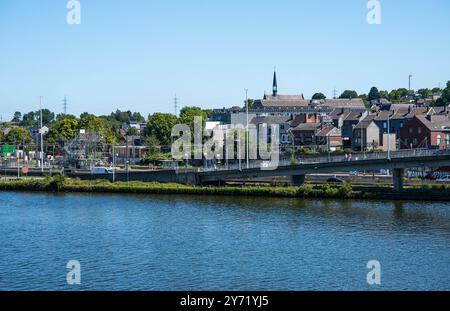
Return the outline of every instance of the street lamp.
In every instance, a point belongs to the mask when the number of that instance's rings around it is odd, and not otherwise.
[[[246,95],[246,161],[247,169],[249,169],[249,110],[248,93],[248,89],[245,89]]]
[[[390,116],[391,118],[390,113],[390,109],[388,112],[388,118],[387,122],[388,132],[387,130],[388,135],[387,140],[388,138],[388,159],[391,160],[390,145]]]
[[[113,184],[115,181],[115,164],[116,160],[115,162],[116,156],[115,150],[115,146],[113,143],[112,149],[113,157],[113,161],[112,165],[113,165],[112,171],[113,177]]]
[[[43,133],[42,129],[43,125],[42,114],[42,96],[38,97],[40,98],[40,147],[41,151],[40,153],[41,169],[42,174],[44,170],[43,148]]]

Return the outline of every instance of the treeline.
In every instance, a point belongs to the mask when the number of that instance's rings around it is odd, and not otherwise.
[[[199,116],[206,120],[211,114],[211,110],[204,110],[198,107],[184,107],[180,112],[179,117],[169,113],[155,113],[148,116],[148,121],[138,112],[116,110],[109,115],[98,116],[85,112],[79,116],[59,114],[55,117],[55,113],[47,109],[42,109],[42,123],[50,129],[44,139],[46,144],[56,144],[70,141],[78,135],[80,129],[84,129],[87,132],[96,132],[103,137],[105,143],[113,144],[119,142],[123,134],[131,136],[138,134],[145,137],[146,145],[153,148],[155,152],[162,146],[170,145],[171,128],[177,124],[187,124],[193,126],[194,116]],[[19,112],[15,113],[11,123],[19,127],[13,127],[6,135],[0,129],[0,142],[15,144],[26,144],[32,142],[32,137],[28,127],[40,125],[40,111],[36,111],[23,114]],[[146,125],[139,132],[134,128],[129,126],[126,133],[121,133],[120,130],[123,123],[128,124],[135,122]]]
[[[399,102],[406,98],[415,98],[418,94],[421,99],[429,99],[433,97],[433,95],[440,95],[440,98],[433,103],[437,106],[442,106],[450,104],[450,81],[448,81],[446,87],[447,88],[442,89],[437,87],[433,88],[422,88],[416,91],[412,90],[409,90],[405,88],[400,88],[389,91],[385,90],[380,90],[376,87],[371,88],[368,94],[359,94],[354,90],[346,90],[337,98],[343,99],[354,98],[358,98],[362,99],[367,102],[367,101],[378,100],[383,98],[393,102]],[[312,99],[319,100],[327,99],[323,93],[318,92],[313,95]]]

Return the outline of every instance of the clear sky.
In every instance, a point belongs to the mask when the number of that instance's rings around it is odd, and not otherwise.
[[[274,65],[277,69],[280,94],[304,93],[307,98],[319,90],[331,98],[334,87],[339,93],[346,89],[353,89],[366,94],[371,86],[388,89],[408,86],[408,74],[413,74],[412,88],[443,86],[450,78],[450,0],[380,0],[382,10],[381,25],[370,25],[366,22],[367,0],[270,0],[81,0],[81,25],[67,25],[66,20],[66,0],[0,0],[0,113],[4,120],[10,119],[15,110],[26,112],[39,109],[39,95],[44,96],[44,106],[58,113],[62,112],[62,99],[66,95],[69,101],[68,112],[77,115],[85,111],[104,115],[116,109],[139,111],[145,115],[156,111],[173,112],[173,97],[177,93],[181,105],[195,105],[207,108],[242,105],[247,87],[250,98],[260,98],[265,91],[270,91]]]

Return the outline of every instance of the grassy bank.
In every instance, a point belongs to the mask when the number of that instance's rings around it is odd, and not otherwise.
[[[192,186],[177,184],[168,184],[141,182],[137,181],[112,183],[105,180],[88,181],[84,180],[63,178],[58,176],[52,178],[48,177],[43,179],[31,179],[0,182],[0,191],[34,191],[57,192],[79,192],[102,193],[128,193],[151,194],[172,194],[195,195],[213,195],[273,197],[300,198],[327,198],[348,199],[352,198],[359,199],[399,199],[450,200],[450,186],[429,186],[429,185],[407,188],[401,193],[394,193],[389,187],[362,187],[354,188],[349,184],[343,184],[338,186],[324,185],[317,187],[307,184],[300,187],[220,187]]]

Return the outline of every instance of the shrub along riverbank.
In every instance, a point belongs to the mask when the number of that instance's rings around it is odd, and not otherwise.
[[[327,184],[317,187],[307,184],[300,187],[226,187],[192,186],[177,184],[169,184],[141,182],[137,181],[112,183],[105,180],[90,181],[75,179],[70,179],[59,176],[36,179],[29,179],[0,182],[0,191],[31,191],[54,192],[76,192],[99,193],[127,193],[150,194],[172,194],[195,195],[230,195],[268,197],[305,198],[370,199],[391,199],[414,200],[439,200],[450,201],[450,186],[432,186],[428,185],[406,188],[400,193],[396,193],[389,187],[362,187],[354,188],[349,184],[345,183],[337,186],[332,186]]]

